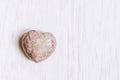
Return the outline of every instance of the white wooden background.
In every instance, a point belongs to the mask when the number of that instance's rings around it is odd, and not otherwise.
[[[0,0],[0,80],[120,80],[120,0]],[[57,40],[57,46],[56,50],[52,56],[48,59],[41,63],[35,63],[27,59],[23,54],[20,49],[18,45],[18,40],[23,31],[27,29],[38,29],[51,32],[56,36]]]

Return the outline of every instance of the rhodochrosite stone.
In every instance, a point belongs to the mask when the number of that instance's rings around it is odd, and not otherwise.
[[[23,51],[27,57],[36,62],[38,62],[42,61],[46,59],[54,52],[56,45],[56,39],[55,38],[51,33],[47,32],[38,31],[34,30],[31,30],[26,33],[24,34],[23,35],[20,42],[21,42],[21,46],[23,50]]]

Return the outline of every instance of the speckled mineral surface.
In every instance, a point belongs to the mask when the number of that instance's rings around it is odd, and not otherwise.
[[[31,30],[26,33],[24,33],[21,39],[20,44],[21,42],[21,47],[26,56],[30,59],[36,62],[40,62],[48,58],[54,51],[56,47],[56,39],[55,38],[51,33],[47,32],[38,31],[34,30]]]

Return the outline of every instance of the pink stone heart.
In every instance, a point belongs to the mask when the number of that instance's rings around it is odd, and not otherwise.
[[[35,62],[40,62],[46,59],[55,51],[56,45],[56,39],[55,38],[51,33],[47,32],[38,31],[34,30],[31,30],[26,33],[24,34],[23,35],[20,42],[21,42],[21,46],[23,51],[27,57]]]

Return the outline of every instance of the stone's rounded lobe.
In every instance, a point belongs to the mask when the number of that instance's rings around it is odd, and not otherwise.
[[[36,62],[39,62],[44,60],[48,58],[54,51],[56,47],[56,39],[55,38],[51,33],[47,32],[38,31],[34,30],[31,30],[27,32],[28,33],[23,34],[21,41],[21,46],[26,56],[30,59]]]

